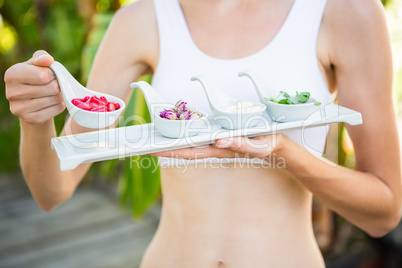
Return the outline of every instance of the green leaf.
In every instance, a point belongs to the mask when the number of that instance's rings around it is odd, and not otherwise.
[[[298,93],[296,90],[296,96],[297,100],[301,103],[305,103],[309,98],[310,97],[310,93],[306,92]]]
[[[286,99],[287,103],[288,104],[292,104],[290,105],[296,104],[289,99]]]
[[[300,95],[302,95],[308,98],[309,98],[311,94],[308,92],[301,92]]]
[[[281,104],[289,104],[288,101],[288,99],[281,99],[281,101],[280,99],[278,103]]]
[[[309,99],[305,97],[306,96],[300,95],[296,95],[297,100],[301,103],[304,103]]]
[[[319,106],[322,104],[319,102],[315,102],[314,105]]]
[[[278,102],[275,98],[272,98],[269,100],[275,103],[279,103]]]
[[[284,92],[283,91],[283,95],[287,98],[290,98],[290,95],[288,93]]]
[[[175,107],[182,101],[180,100],[182,99],[178,100],[174,106]]]

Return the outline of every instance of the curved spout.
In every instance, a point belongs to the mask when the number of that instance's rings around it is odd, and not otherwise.
[[[69,113],[74,120],[76,122],[80,125],[89,128],[104,128],[114,123],[119,117],[125,106],[125,102],[119,98],[111,95],[90,90],[79,83],[61,63],[55,61],[48,67],[55,73],[63,96],[64,101]],[[98,113],[84,110],[71,103],[74,98],[82,98],[86,96],[98,95],[101,94],[108,99],[108,101],[120,103],[120,108],[114,111]]]
[[[62,64],[56,61],[54,61],[52,65],[48,66],[55,74],[62,90],[62,94],[64,98],[66,103],[70,104],[70,103],[72,99],[77,97],[77,90],[81,90],[83,87],[70,73]]]
[[[141,90],[143,94],[145,99],[151,116],[151,120],[153,121],[153,116],[157,115],[158,116],[160,111],[161,111],[165,108],[169,108],[174,105],[169,103],[150,85],[147,82],[143,81],[138,81],[140,82],[135,82],[130,85],[131,89],[135,89],[137,88]]]
[[[249,77],[253,84],[255,88],[260,99],[260,100],[264,100],[265,98],[270,99],[272,96],[273,89],[272,89],[266,85],[264,81],[259,77],[258,76],[254,71],[250,70],[244,70],[246,71],[239,72],[238,76],[240,77],[244,76]]]
[[[207,98],[212,109],[219,110],[236,103],[236,100],[225,94],[215,85],[211,83],[211,82],[208,78],[203,75],[197,75],[199,76],[195,76],[191,77],[191,81],[199,81],[201,84],[207,96]]]

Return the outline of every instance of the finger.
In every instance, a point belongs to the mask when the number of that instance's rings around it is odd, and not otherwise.
[[[10,100],[25,100],[44,97],[57,95],[61,93],[58,83],[59,82],[55,79],[48,84],[46,85],[31,85],[21,84],[19,87],[7,92],[7,98]]]
[[[44,50],[39,50],[35,52],[30,60],[28,60],[28,64],[44,67],[48,67],[49,66],[54,62],[54,58]]]
[[[56,116],[62,112],[65,108],[65,107],[64,103],[58,103],[60,104],[53,105],[32,113],[30,113],[24,117],[22,119],[28,123],[33,124],[39,124],[44,122]]]
[[[250,146],[248,146],[244,137],[232,137],[234,138],[230,138],[220,139],[215,142],[215,146],[218,148],[225,148],[241,154],[249,154],[254,152]]]
[[[5,79],[8,84],[16,84],[39,85],[45,85],[49,83],[56,78],[55,74],[53,72],[50,68],[46,67],[40,67],[24,63],[20,63],[11,67],[6,73]]]
[[[32,108],[27,112],[34,112],[39,111],[58,104],[63,103],[63,98],[61,93],[53,96],[49,96],[40,98],[31,99],[31,106]]]
[[[234,151],[242,152],[246,151],[245,145],[246,146],[244,137],[232,137],[230,138],[219,139],[215,142],[215,146],[218,148],[229,148]]]
[[[215,146],[218,148],[230,148],[232,144],[231,143],[230,139],[219,139],[215,141]]]
[[[262,136],[259,138],[250,139],[245,137],[236,137],[224,139],[217,140],[216,145],[217,147],[222,146],[235,152],[245,155],[254,157],[263,158],[270,154],[272,151],[272,143],[273,135],[268,135],[266,136]]]
[[[64,102],[61,94],[39,98],[37,98],[28,100],[24,100],[14,104],[16,107],[17,113],[22,114],[26,114],[36,112],[44,109]]]

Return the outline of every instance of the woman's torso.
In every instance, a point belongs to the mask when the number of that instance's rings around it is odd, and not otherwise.
[[[236,163],[227,163],[216,169],[209,166],[205,167],[189,166],[185,176],[176,168],[162,169],[163,206],[161,221],[157,232],[144,257],[142,267],[240,267],[323,267],[323,260],[314,238],[311,220],[311,195],[288,172],[281,170],[269,170],[263,167],[251,167],[235,168]]]
[[[180,166],[171,166],[175,163],[167,159],[162,159],[169,164],[162,167],[163,208],[161,222],[156,235],[145,256],[141,267],[323,267],[323,261],[315,242],[311,224],[311,194],[287,171],[270,169],[262,164],[247,162],[216,163],[180,161]],[[239,99],[258,100],[250,82],[243,78],[238,78],[237,73],[246,69],[253,69],[273,88],[291,91],[309,91],[324,103],[330,101],[330,95],[318,65],[315,45],[325,1],[304,0],[255,2],[261,5],[260,12],[254,10],[244,11],[244,22],[245,29],[234,31],[239,26],[230,27],[231,17],[213,12],[205,15],[200,8],[197,12],[192,5],[193,1],[181,1],[181,7],[176,0],[154,0],[158,20],[160,51],[153,86],[172,104],[180,98],[196,108],[210,112],[205,95],[199,85],[190,82],[190,77],[201,72],[207,75],[228,94]],[[299,143],[318,153],[322,152],[325,143],[326,128],[306,130],[303,135],[300,131],[287,132],[289,136]],[[214,23],[227,23],[231,29],[219,37],[220,26],[212,27]],[[250,35],[250,30],[257,37],[244,42],[240,37]],[[257,25],[270,23],[273,27],[254,29]],[[235,46],[224,42],[230,38],[237,41]],[[210,36],[201,29],[205,28],[214,33]],[[270,12],[273,4],[278,12]],[[265,14],[271,14],[272,19],[266,19]],[[242,49],[243,46],[254,50]]]

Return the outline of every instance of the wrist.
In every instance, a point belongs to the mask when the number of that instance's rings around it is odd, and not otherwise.
[[[283,157],[287,155],[287,153],[286,153],[289,149],[289,147],[293,141],[294,140],[292,140],[282,133],[279,133],[275,135],[275,138],[276,140],[273,147],[272,153],[274,153],[278,156],[282,156]]]
[[[53,118],[52,118],[40,123],[29,123],[20,118],[19,118],[21,129],[26,129],[34,131],[37,130],[41,132],[45,131],[43,130],[45,129],[54,127],[54,122]]]
[[[276,161],[275,163],[282,163],[281,166],[275,165],[280,168],[285,169],[293,173],[295,171],[301,171],[305,164],[305,159],[308,158],[305,154],[305,149],[300,146],[300,145],[290,138],[284,134],[278,132],[277,137],[277,143],[270,157]]]
[[[281,133],[277,133],[279,134],[275,134],[267,136],[270,140],[267,144],[271,144],[269,152],[262,159],[266,161],[272,168],[287,169],[287,159],[286,157],[288,154],[290,142],[294,142],[285,135]]]
[[[50,138],[56,137],[56,133],[53,118],[39,124],[33,124],[25,122],[21,119],[20,118],[21,136],[21,142],[27,141],[28,142],[32,142],[36,144],[41,144],[49,142]]]
[[[309,177],[312,175],[310,171],[312,170],[310,168],[313,163],[315,159],[308,150],[287,136],[283,134],[281,134],[280,142],[278,142],[278,147],[276,151],[275,149],[277,159],[283,159],[285,164],[283,168],[290,172],[297,177],[301,178],[302,177]]]

